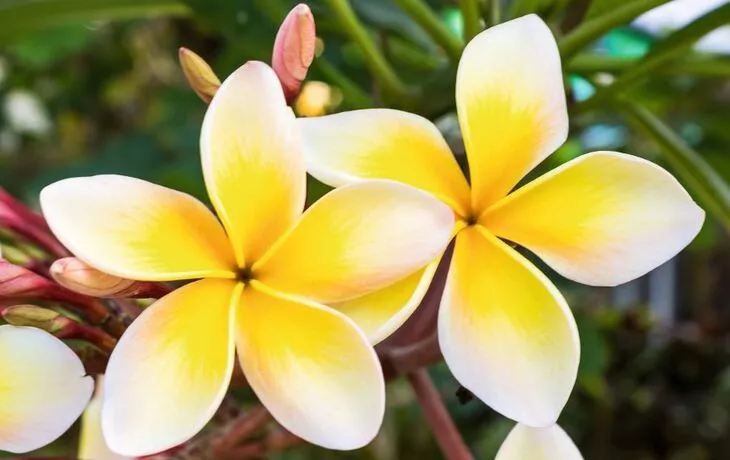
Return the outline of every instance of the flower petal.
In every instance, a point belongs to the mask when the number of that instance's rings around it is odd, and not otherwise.
[[[234,347],[232,305],[237,305],[241,285],[230,280],[204,279],[187,285],[163,297],[143,312],[124,334],[111,356],[106,372],[102,418],[102,427],[108,446],[119,454],[136,457],[160,452],[186,441],[202,429],[218,408],[227,390],[234,365]]]
[[[283,427],[309,442],[331,449],[347,450],[362,447],[371,441],[378,432],[384,415],[385,401],[385,389],[381,368],[375,352],[365,336],[350,319],[330,308],[281,296],[254,282],[254,288],[243,291],[237,326],[237,344],[239,357],[245,376],[260,400]]]
[[[445,205],[425,192],[393,181],[373,180],[338,188],[329,193],[308,209],[297,226],[276,245],[253,269],[256,278],[280,291],[301,296],[323,303],[331,303],[349,300],[388,286],[425,266],[439,255],[448,243],[454,222],[452,211]]]
[[[112,452],[107,445],[102,433],[101,426],[101,416],[102,396],[103,376],[99,375],[96,381],[96,388],[94,396],[84,412],[82,417],[78,456],[79,460],[117,460],[132,459],[132,457],[126,457]]]
[[[235,262],[224,231],[215,218],[204,205],[189,195],[135,178],[115,175],[101,175],[90,177],[65,179],[47,186],[41,191],[40,200],[45,217],[56,236],[78,257],[101,271],[129,279],[159,281],[215,276],[232,278]]]
[[[335,187],[367,179],[389,179],[399,181],[431,193],[463,215],[469,204],[469,187],[449,147],[434,124],[420,116],[392,109],[368,109],[345,112],[321,117],[296,119],[304,141],[304,154],[308,172],[321,181]]]
[[[613,152],[594,152],[571,161],[532,182],[496,204],[479,220],[498,236],[517,242],[531,250],[563,276],[589,285],[612,286],[635,279],[670,259],[691,242],[703,225],[704,214],[678,182],[667,171],[652,163],[637,157]]]
[[[83,364],[73,351],[60,340],[46,332],[35,328],[4,325],[0,327],[0,401],[0,450],[16,453],[22,453],[37,449],[53,441],[63,434],[81,414],[93,392],[93,379],[85,375]]]
[[[466,47],[459,63],[456,86],[456,101],[459,120],[469,161],[474,207],[481,210],[505,195],[535,166],[560,146],[567,139],[568,123],[565,93],[563,87],[560,57],[555,39],[546,24],[537,15],[529,15],[493,27],[477,35]]]
[[[210,197],[231,239],[239,266],[255,262],[274,241],[290,228],[302,212],[305,198],[306,175],[301,150],[301,144],[293,113],[286,105],[281,85],[273,70],[261,62],[248,62],[229,76],[216,93],[205,115],[200,141],[204,176]]]
[[[511,431],[503,443],[498,452],[495,460],[583,460],[581,453],[566,432],[556,424],[546,428],[533,428],[518,423]]]
[[[385,339],[398,329],[411,315],[419,305],[429,287],[440,260],[436,260],[420,270],[389,286],[366,295],[332,305],[332,307],[343,313],[355,322],[358,326],[368,337],[373,345]]]
[[[579,357],[579,343],[576,325],[565,301],[557,289],[528,261],[504,243],[479,227],[470,227],[458,234],[439,314],[439,342],[446,362],[458,381],[493,409],[512,419],[533,426],[548,426],[555,422],[570,394],[576,379]]]

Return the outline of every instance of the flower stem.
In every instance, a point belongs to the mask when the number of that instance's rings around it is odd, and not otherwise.
[[[343,29],[349,36],[359,47],[363,53],[366,63],[383,88],[386,92],[397,97],[405,96],[408,92],[407,88],[398,76],[380,51],[369,33],[356,16],[348,0],[327,0],[327,2],[342,24]]]
[[[567,62],[580,51],[614,28],[626,24],[643,13],[658,6],[668,2],[670,0],[638,0],[625,3],[602,15],[594,19],[586,21],[559,41],[559,46],[563,63]]]
[[[270,414],[262,405],[258,405],[249,411],[236,418],[224,427],[226,433],[217,439],[212,447],[213,452],[218,455],[222,455],[234,448],[240,443],[256,433],[266,425],[272,418]]]
[[[452,34],[438,16],[434,12],[429,5],[422,0],[396,0],[396,3],[418,23],[445,52],[449,58],[454,64],[458,63],[463,48],[463,44],[457,37]]]
[[[490,0],[490,16],[491,22],[490,20],[492,26],[497,25],[501,23],[501,7],[500,0]]]
[[[460,0],[461,10],[464,22],[464,41],[467,43],[481,31],[480,18],[480,10],[477,0]]]
[[[435,386],[431,380],[427,370],[423,368],[406,374],[424,413],[425,418],[429,424],[442,452],[447,460],[474,460],[448,412]]]

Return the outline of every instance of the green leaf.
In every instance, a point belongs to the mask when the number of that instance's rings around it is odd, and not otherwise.
[[[730,232],[730,187],[716,171],[693,149],[676,133],[660,119],[644,108],[634,103],[627,101],[622,101],[621,106],[622,111],[629,122],[654,140],[661,148],[673,170],[706,210],[713,214],[718,221]]]
[[[83,21],[128,19],[158,15],[182,15],[187,13],[187,8],[177,0],[35,0],[31,1],[23,0],[0,0],[0,46],[32,32],[69,23],[75,23]]]

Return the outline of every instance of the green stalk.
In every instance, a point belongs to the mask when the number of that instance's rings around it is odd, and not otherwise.
[[[464,22],[464,41],[467,43],[481,31],[480,18],[480,10],[478,0],[460,0],[461,10]]]
[[[414,21],[429,34],[434,41],[442,48],[453,63],[457,64],[461,54],[463,44],[457,37],[452,34],[441,20],[427,4],[421,0],[396,0],[396,2],[405,12],[409,14]]]
[[[369,33],[356,16],[348,0],[326,0],[328,4],[342,23],[342,28],[354,43],[357,44],[363,53],[365,61],[367,65],[386,93],[399,97],[405,96],[408,92],[407,88],[398,76],[380,51]]]
[[[629,101],[623,100],[620,104],[620,108],[626,119],[636,128],[654,140],[661,148],[672,168],[705,209],[714,215],[726,230],[730,231],[730,187],[723,179],[706,161],[666,124],[645,108]]]
[[[567,62],[571,59],[580,51],[587,46],[591,44],[613,29],[617,27],[628,23],[643,13],[667,2],[671,0],[638,0],[636,1],[618,6],[613,10],[596,18],[583,23],[559,41],[559,46],[563,63]]]
[[[501,3],[500,5],[501,0],[491,0],[490,5],[490,10],[491,20],[490,22],[492,26],[497,25],[501,23]]]

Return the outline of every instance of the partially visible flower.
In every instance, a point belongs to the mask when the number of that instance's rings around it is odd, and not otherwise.
[[[2,325],[0,329],[0,412],[0,450],[16,453],[23,453],[37,449],[53,441],[64,433],[81,414],[93,392],[93,380],[85,374],[83,365],[78,357],[61,340],[37,328]]]
[[[583,460],[581,453],[565,431],[557,424],[544,428],[533,428],[518,423],[510,432],[497,453],[495,460]]]
[[[48,133],[52,127],[52,123],[45,107],[37,95],[25,90],[14,90],[5,95],[4,108],[4,114],[9,124],[15,131],[25,133],[36,135],[43,135]]]
[[[263,404],[286,429],[312,443],[335,449],[355,449],[368,443],[379,430],[384,411],[384,377],[372,345],[399,327],[413,310],[410,295],[339,311],[336,304],[391,285],[432,262],[446,247],[454,222],[450,209],[426,193],[393,181],[372,181],[338,189],[326,195],[302,214],[306,192],[306,178],[299,134],[275,73],[263,63],[249,62],[232,74],[219,88],[208,109],[202,126],[201,149],[204,177],[211,200],[223,226],[205,206],[191,196],[144,181],[122,176],[101,176],[67,179],[50,185],[41,192],[41,206],[54,233],[77,257],[98,270],[127,279],[158,281],[204,278],[174,291],[146,309],[124,334],[111,356],[106,372],[102,427],[109,447],[120,455],[145,456],[178,445],[196,434],[210,420],[226,393],[237,354],[247,380]]]
[[[134,457],[128,457],[112,452],[107,445],[102,433],[101,424],[101,411],[103,396],[103,375],[96,376],[96,388],[93,396],[82,416],[78,455],[79,460],[119,460],[130,459]]]
[[[398,180],[428,192],[450,206],[458,220],[454,251],[440,308],[438,322],[439,341],[445,360],[455,377],[485,403],[506,416],[530,426],[543,427],[555,423],[575,384],[580,351],[577,327],[565,299],[547,277],[511,246],[513,242],[530,250],[563,276],[589,285],[612,286],[636,279],[674,256],[694,238],[703,224],[704,214],[678,182],[664,169],[646,160],[615,152],[593,152],[579,157],[517,189],[524,177],[566,140],[569,126],[559,51],[550,29],[534,14],[487,29],[472,40],[465,49],[457,71],[456,106],[469,164],[469,183],[437,128],[425,118],[396,110],[372,109],[297,120],[305,141],[305,160],[311,174],[328,185],[339,186],[376,178]],[[403,281],[388,289],[407,297],[409,287]]]

